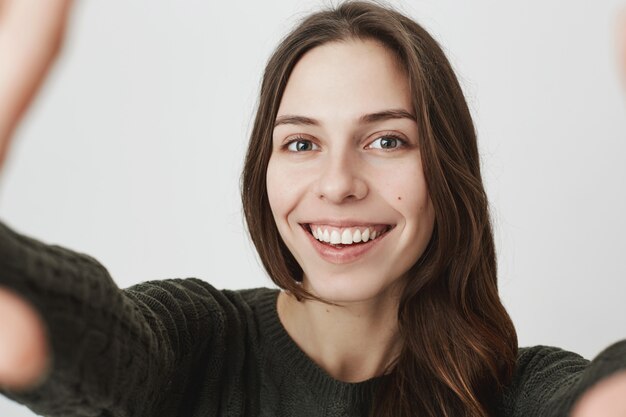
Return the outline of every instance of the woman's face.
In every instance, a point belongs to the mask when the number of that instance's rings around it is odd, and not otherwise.
[[[304,287],[312,293],[336,302],[362,301],[383,295],[393,287],[422,254],[431,236],[434,223],[434,213],[424,176],[418,144],[418,127],[415,123],[407,76],[397,60],[385,47],[374,41],[354,41],[324,44],[309,51],[299,60],[290,77],[280,104],[273,134],[273,149],[267,171],[267,191],[273,215],[281,237],[304,271]]]

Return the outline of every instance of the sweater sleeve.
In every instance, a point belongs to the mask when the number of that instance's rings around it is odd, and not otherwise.
[[[504,395],[503,404],[500,415],[510,417],[564,417],[569,416],[577,400],[600,381],[620,371],[626,370],[626,340],[622,340],[611,345],[590,361],[577,354],[556,347],[544,346],[537,346],[526,348],[520,348],[518,358],[517,367],[512,383]]]
[[[105,268],[91,257],[54,245],[48,245],[17,233],[0,222],[0,284],[13,290],[32,303],[43,319],[48,335],[52,364],[47,377],[37,386],[25,391],[0,390],[8,398],[27,406],[36,413],[46,416],[133,416],[178,415],[188,386],[194,383],[193,378],[199,360],[210,362],[217,386],[222,372],[219,353],[223,353],[227,316],[233,316],[233,309],[224,293],[199,280],[191,278],[144,282],[123,290],[116,285]]]

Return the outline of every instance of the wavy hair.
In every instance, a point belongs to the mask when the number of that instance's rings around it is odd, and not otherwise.
[[[325,43],[352,40],[376,40],[393,52],[406,71],[418,126],[422,163],[435,214],[433,234],[423,254],[411,269],[399,303],[397,316],[402,348],[389,376],[374,394],[370,415],[378,417],[407,417],[417,415],[435,417],[469,416],[474,417],[495,415],[497,402],[511,380],[517,356],[517,335],[513,324],[498,295],[496,258],[487,197],[482,182],[475,129],[464,95],[452,68],[441,47],[418,23],[389,6],[370,1],[348,1],[306,16],[282,40],[268,60],[262,79],[259,101],[242,175],[241,189],[244,212],[250,236],[271,279],[281,288],[292,293],[298,300],[309,299],[328,302],[310,293],[299,285],[303,271],[282,240],[273,219],[266,189],[266,172],[272,149],[273,126],[284,90],[291,72],[298,61],[306,52]]]

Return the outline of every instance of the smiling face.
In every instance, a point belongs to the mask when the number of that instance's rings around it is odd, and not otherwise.
[[[273,148],[267,171],[267,192],[274,219],[282,239],[304,271],[303,287],[314,294],[335,302],[347,302],[369,300],[387,293],[421,256],[431,236],[435,217],[421,162],[417,124],[415,120],[407,76],[394,55],[376,41],[351,40],[324,44],[309,51],[298,61],[290,76],[280,104],[273,134]]]

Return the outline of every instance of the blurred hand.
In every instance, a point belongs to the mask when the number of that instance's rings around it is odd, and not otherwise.
[[[68,14],[73,0],[0,0],[0,169],[6,156],[11,136],[39,88],[62,45]]]
[[[622,371],[601,382],[582,397],[574,408],[572,413],[572,417],[626,417],[626,371]]]
[[[44,379],[48,372],[50,356],[48,352],[47,338],[44,325],[39,315],[33,307],[21,297],[5,288],[0,287],[0,387],[18,390],[35,386]]]

